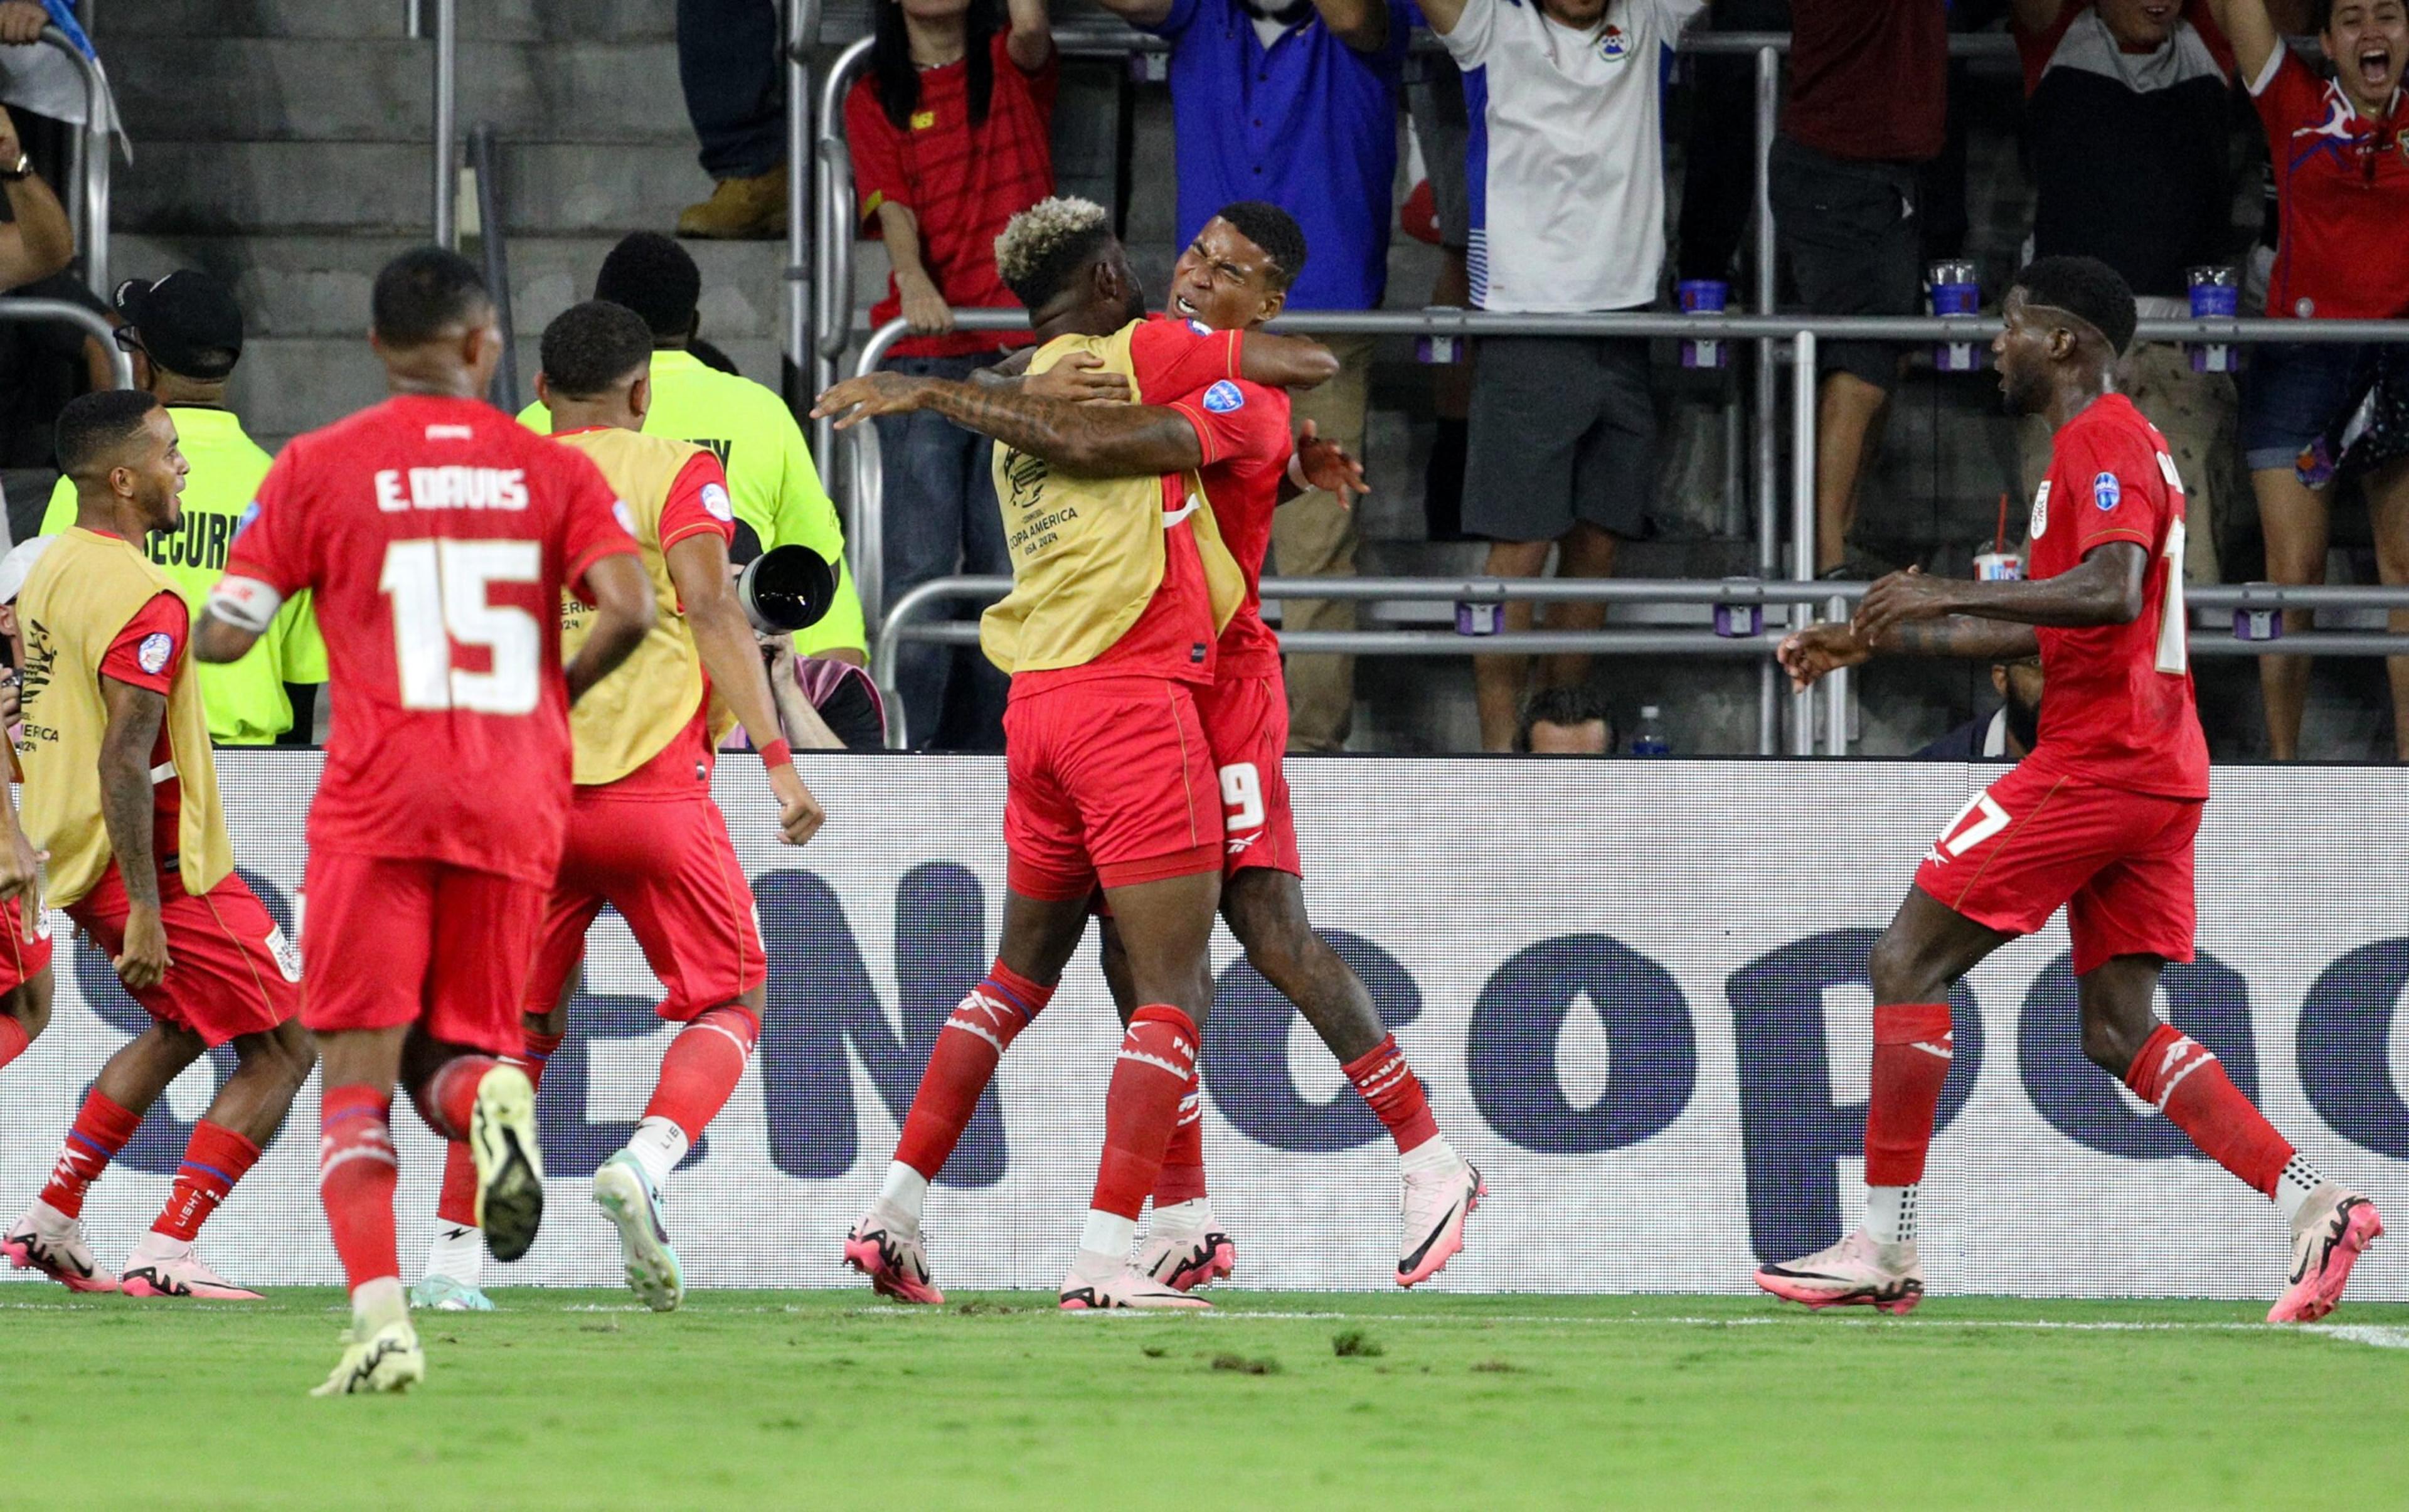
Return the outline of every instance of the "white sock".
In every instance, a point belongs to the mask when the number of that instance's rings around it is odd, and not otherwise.
[[[1917,1234],[1918,1185],[1900,1187],[1868,1187],[1867,1191],[1867,1232],[1877,1244],[1891,1245],[1914,1242]]]
[[[352,1292],[354,1321],[363,1337],[394,1321],[408,1319],[408,1301],[397,1277],[380,1277],[358,1286]]]
[[[468,1288],[480,1288],[484,1249],[482,1233],[475,1228],[447,1225],[440,1228],[430,1248],[425,1274],[445,1276]]]
[[[1101,1256],[1113,1257],[1116,1263],[1125,1264],[1133,1244],[1137,1226],[1136,1219],[1091,1208],[1087,1215],[1080,1243],[1080,1249]]]
[[[645,1174],[656,1192],[665,1192],[670,1174],[689,1151],[691,1143],[687,1135],[673,1120],[659,1116],[647,1116],[641,1121],[627,1147]]]
[[[1400,1173],[1406,1174],[1421,1174],[1450,1169],[1461,1161],[1461,1158],[1443,1135],[1435,1134],[1399,1156]]]
[[[924,1210],[930,1179],[905,1163],[899,1160],[890,1162],[880,1194],[880,1201],[907,1217],[916,1225]]]
[[[2273,1199],[2288,1222],[2297,1222],[2299,1213],[2310,1195],[2325,1180],[2315,1167],[2302,1157],[2295,1152],[2281,1173]]]
[[[1150,1231],[1157,1234],[1171,1232],[1191,1233],[1200,1231],[1211,1223],[1213,1217],[1209,1197],[1157,1207],[1153,1211]]]
[[[159,1260],[180,1258],[192,1251],[192,1242],[174,1239],[152,1231],[146,1231],[133,1246],[128,1259],[129,1267],[143,1260]]]

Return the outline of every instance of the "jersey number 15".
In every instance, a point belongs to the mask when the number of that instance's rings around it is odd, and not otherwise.
[[[489,587],[496,583],[539,584],[542,552],[536,541],[419,540],[391,542],[385,556],[379,589],[390,598],[402,706],[413,710],[452,710],[502,715],[527,714],[536,708],[541,693],[541,630],[534,615],[522,608],[490,603]],[[468,670],[454,665],[454,644],[487,651],[490,670]]]

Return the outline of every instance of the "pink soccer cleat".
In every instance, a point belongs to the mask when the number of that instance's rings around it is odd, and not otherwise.
[[[125,1295],[136,1297],[224,1301],[265,1301],[261,1294],[232,1284],[215,1274],[197,1255],[191,1246],[151,1248],[148,1235],[129,1258],[119,1286]]]
[[[1772,1295],[1816,1309],[1843,1305],[1870,1305],[1885,1313],[1903,1315],[1914,1309],[1925,1292],[1914,1242],[1890,1246],[1879,1245],[1860,1229],[1831,1247],[1796,1260],[1762,1267],[1754,1274],[1756,1285]]]
[[[1218,1227],[1208,1208],[1202,1213],[1200,1222],[1186,1224],[1167,1221],[1160,1210],[1146,1242],[1139,1248],[1133,1268],[1144,1276],[1183,1292],[1200,1289],[1233,1274],[1236,1257],[1234,1241]]]
[[[844,1247],[844,1263],[871,1278],[874,1292],[906,1303],[941,1305],[945,1298],[930,1278],[921,1237],[916,1225],[883,1201],[875,1204],[850,1231]]]
[[[2271,1309],[2266,1319],[2272,1323],[2314,1321],[2330,1314],[2339,1302],[2354,1263],[2365,1246],[2385,1232],[2380,1216],[2368,1199],[2331,1181],[2321,1183],[2302,1206],[2294,1222],[2293,1260],[2288,1286]]]
[[[36,1269],[76,1292],[116,1292],[120,1288],[119,1278],[101,1266],[86,1241],[79,1221],[66,1217],[38,1201],[0,1241],[0,1250],[16,1269]]]
[[[1116,1257],[1080,1250],[1060,1289],[1059,1304],[1063,1311],[1114,1310],[1209,1310],[1210,1303],[1141,1274]]]
[[[1452,1165],[1427,1173],[1408,1171],[1403,1177],[1402,1232],[1396,1279],[1399,1286],[1408,1289],[1438,1274],[1464,1247],[1465,1225],[1488,1190],[1478,1169],[1459,1158]]]

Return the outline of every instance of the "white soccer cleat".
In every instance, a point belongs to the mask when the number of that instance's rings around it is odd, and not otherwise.
[[[477,1087],[469,1142],[478,1178],[474,1219],[495,1259],[507,1263],[520,1259],[532,1245],[541,1223],[544,1197],[541,1159],[537,1140],[534,1087],[523,1072],[504,1063],[487,1072]]]
[[[198,1256],[191,1245],[153,1246],[147,1235],[130,1257],[120,1282],[120,1289],[127,1296],[222,1301],[264,1301],[262,1294],[238,1286],[216,1274]]]
[[[881,1200],[850,1230],[844,1250],[844,1263],[871,1278],[874,1292],[906,1303],[942,1305],[945,1294],[934,1285],[926,1259],[924,1241],[916,1224],[887,1202]]]
[[[1844,1305],[1869,1305],[1888,1314],[1902,1315],[1913,1310],[1925,1291],[1914,1241],[1881,1246],[1861,1229],[1826,1249],[1793,1261],[1761,1267],[1753,1275],[1757,1286],[1774,1296],[1816,1309]]]
[[[1166,1222],[1163,1211],[1158,1210],[1146,1242],[1140,1246],[1133,1267],[1138,1274],[1182,1292],[1200,1289],[1233,1274],[1236,1255],[1234,1242],[1215,1221],[1208,1206],[1203,1209],[1199,1223]]]
[[[345,1334],[346,1347],[341,1360],[325,1382],[311,1390],[313,1396],[401,1392],[425,1378],[426,1355],[407,1317],[384,1324],[362,1339],[356,1329]]]
[[[1114,1310],[1208,1311],[1211,1304],[1202,1297],[1194,1296],[1140,1274],[1119,1258],[1084,1250],[1078,1252],[1060,1291],[1059,1305],[1064,1311]]]
[[[2330,1314],[2339,1303],[2352,1268],[2363,1248],[2385,1231],[2379,1214],[2366,1197],[2328,1180],[2313,1191],[2294,1219],[2293,1261],[2286,1289],[2272,1307],[2267,1319],[2271,1323],[2313,1321]]]
[[[652,1311],[674,1311],[683,1300],[684,1287],[681,1263],[665,1230],[658,1193],[633,1155],[625,1148],[611,1157],[595,1174],[593,1198],[617,1229],[622,1243],[626,1274],[633,1291]]]
[[[441,1273],[429,1273],[411,1288],[409,1294],[410,1306],[417,1310],[450,1312],[490,1312],[496,1310],[494,1303],[480,1288]]]
[[[0,1241],[0,1250],[15,1268],[38,1270],[76,1292],[114,1292],[120,1289],[120,1278],[102,1266],[89,1246],[79,1220],[67,1218],[38,1200]]]
[[[1401,1243],[1396,1277],[1399,1286],[1408,1289],[1438,1273],[1464,1246],[1465,1226],[1488,1189],[1476,1167],[1459,1158],[1451,1165],[1429,1172],[1408,1171],[1403,1174]]]

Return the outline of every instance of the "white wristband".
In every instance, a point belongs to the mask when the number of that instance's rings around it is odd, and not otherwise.
[[[1312,491],[1315,486],[1304,473],[1301,452],[1292,450],[1287,469],[1287,475],[1290,481],[1302,491]]]
[[[271,585],[251,578],[229,575],[222,577],[211,590],[209,600],[209,612],[237,627],[253,635],[266,633],[283,600],[281,593]]]

